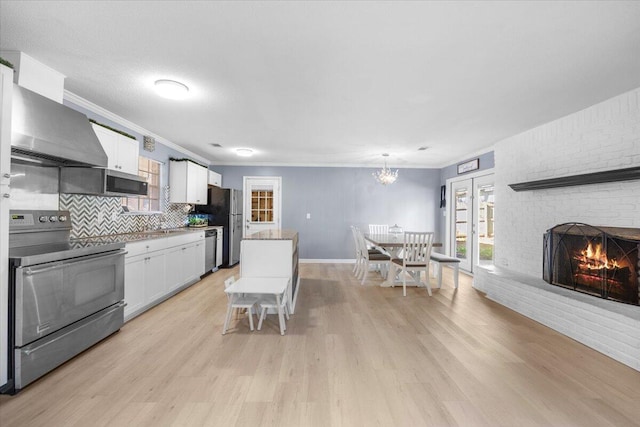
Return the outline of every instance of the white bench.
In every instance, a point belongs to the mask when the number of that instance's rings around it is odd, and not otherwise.
[[[449,266],[453,269],[454,281],[454,285],[457,290],[458,286],[458,280],[459,268],[460,260],[456,258],[451,257],[441,254],[432,252],[430,256],[430,262],[437,263],[438,267],[437,271],[438,279],[438,288],[441,288],[442,282],[442,265],[445,264]]]

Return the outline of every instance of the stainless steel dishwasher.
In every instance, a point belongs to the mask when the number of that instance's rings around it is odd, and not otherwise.
[[[205,274],[209,272],[213,271],[216,266],[216,252],[217,232],[216,228],[211,230],[205,230]]]

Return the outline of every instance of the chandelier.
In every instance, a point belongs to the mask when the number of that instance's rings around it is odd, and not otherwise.
[[[381,170],[377,171],[372,174],[379,183],[383,185],[393,184],[397,178],[398,174],[398,170],[396,168],[395,172],[388,168],[387,165],[386,159],[389,155],[385,153],[381,156],[385,157],[384,166]]]

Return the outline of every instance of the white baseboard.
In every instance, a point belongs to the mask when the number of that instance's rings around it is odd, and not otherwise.
[[[299,262],[302,263],[319,263],[323,264],[325,263],[346,264],[351,264],[355,263],[355,259],[300,259]]]

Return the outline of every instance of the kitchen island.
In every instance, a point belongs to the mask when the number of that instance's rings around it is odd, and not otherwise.
[[[241,241],[240,277],[287,277],[291,279],[287,295],[290,313],[294,313],[299,288],[298,247],[298,232],[294,230],[278,229],[270,229],[251,234]]]

